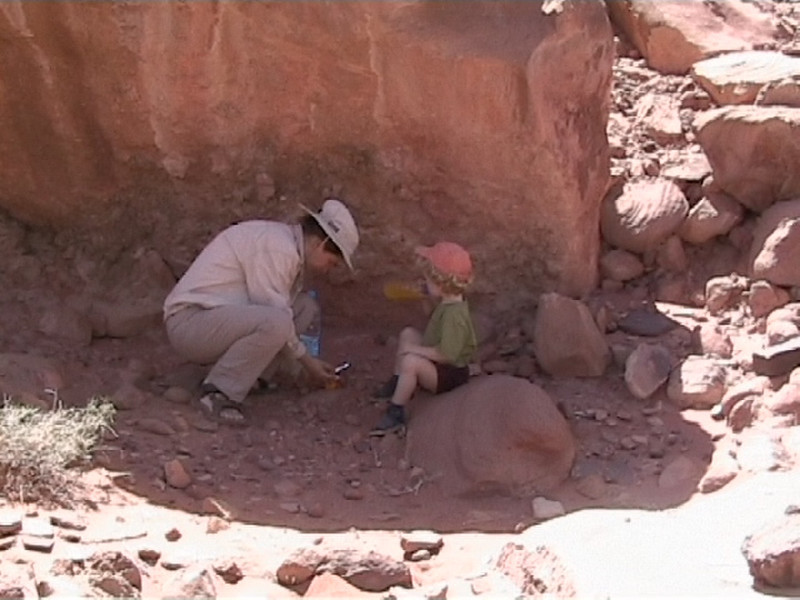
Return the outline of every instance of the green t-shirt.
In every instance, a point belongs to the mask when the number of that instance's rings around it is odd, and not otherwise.
[[[471,359],[477,347],[477,340],[467,302],[462,300],[455,302],[441,302],[433,311],[426,327],[423,337],[422,345],[435,347],[456,366],[466,366]]]

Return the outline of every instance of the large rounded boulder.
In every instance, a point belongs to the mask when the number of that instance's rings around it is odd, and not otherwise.
[[[541,493],[556,487],[568,477],[575,457],[576,444],[569,425],[549,395],[540,387],[524,379],[505,375],[492,375],[473,378],[465,385],[445,394],[420,399],[413,405],[408,434],[408,452],[411,463],[424,469],[438,480],[444,489],[455,494],[485,491],[496,491],[513,494]]]
[[[671,181],[661,180],[642,180],[626,184],[622,190],[616,190],[604,199],[601,215],[601,230],[606,241],[614,247],[640,254],[655,249],[681,226],[689,210],[687,199],[678,186]]]

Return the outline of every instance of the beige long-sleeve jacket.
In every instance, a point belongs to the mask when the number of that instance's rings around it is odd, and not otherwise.
[[[302,227],[274,221],[254,220],[235,224],[222,231],[200,253],[167,297],[164,304],[165,319],[187,306],[210,308],[226,305],[259,304],[282,308],[292,315],[292,303],[302,288],[302,279],[304,264]],[[298,358],[307,352],[294,331],[287,345],[293,355]]]

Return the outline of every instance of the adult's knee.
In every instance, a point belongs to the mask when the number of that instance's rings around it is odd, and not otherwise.
[[[293,330],[293,322],[292,315],[286,311],[273,310],[269,312],[261,322],[257,326],[256,331],[261,335],[274,339],[282,341],[284,343],[288,340]]]

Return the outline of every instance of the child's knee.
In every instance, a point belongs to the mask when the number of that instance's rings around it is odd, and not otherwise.
[[[412,354],[404,354],[400,360],[400,371],[411,374],[418,374],[428,361],[423,357]]]
[[[399,341],[401,345],[404,343],[416,343],[421,337],[418,331],[412,327],[407,327],[400,331],[399,337]]]

